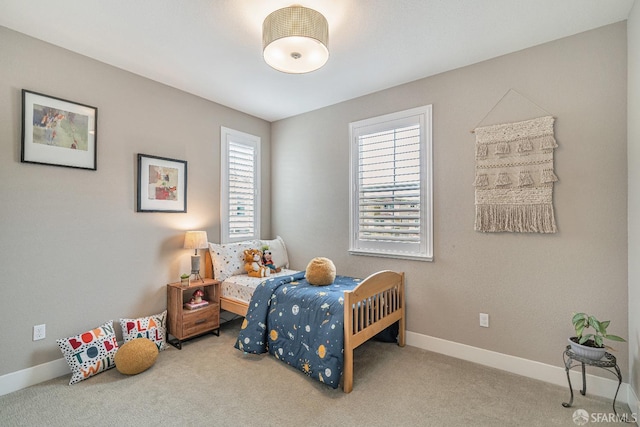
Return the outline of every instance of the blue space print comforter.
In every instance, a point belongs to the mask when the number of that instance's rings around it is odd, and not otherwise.
[[[333,284],[326,286],[314,286],[309,284],[304,277],[304,271],[290,276],[283,276],[266,280],[257,287],[250,302],[248,312],[242,325],[235,347],[244,352],[257,354],[268,352],[280,360],[302,371],[309,376],[335,388],[339,386],[343,365],[343,312],[344,291],[354,289],[361,280],[343,276],[337,276]]]

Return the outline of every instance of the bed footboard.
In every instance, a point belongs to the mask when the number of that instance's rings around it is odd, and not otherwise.
[[[404,290],[404,273],[399,273],[387,270],[375,273],[363,280],[353,291],[345,292],[344,309],[344,352],[343,389],[346,394],[353,390],[353,350],[394,323],[399,322],[398,346],[405,346],[405,313]]]

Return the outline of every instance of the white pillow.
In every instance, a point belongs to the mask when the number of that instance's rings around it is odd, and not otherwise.
[[[137,338],[146,338],[152,341],[157,347],[158,351],[163,351],[166,347],[166,324],[167,312],[166,310],[161,313],[150,316],[133,319],[120,318],[119,321],[124,342],[128,342]]]
[[[259,248],[262,251],[264,246],[268,246],[268,247],[272,254],[272,259],[276,267],[280,267],[289,268],[289,262],[286,248],[285,244],[283,240],[280,236],[277,236],[276,239],[270,240],[261,240],[261,244]]]
[[[215,280],[222,281],[232,276],[246,273],[244,266],[244,250],[249,249],[258,249],[262,246],[259,240],[253,240],[226,244],[219,244],[209,243],[209,250],[212,260],[214,275]]]
[[[69,383],[71,385],[114,367],[115,363],[114,359],[119,347],[117,341],[112,319],[102,325],[78,335],[71,337],[56,340],[56,341],[66,360],[72,372],[72,376]]]

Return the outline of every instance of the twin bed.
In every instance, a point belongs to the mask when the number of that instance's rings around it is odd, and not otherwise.
[[[309,376],[336,388],[341,379],[344,392],[349,393],[353,388],[353,357],[354,349],[396,323],[398,327],[397,342],[399,346],[405,346],[404,274],[386,270],[375,273],[363,280],[339,276],[332,285],[319,287],[309,285],[304,278],[304,273],[288,269],[288,259],[283,240],[279,238],[269,241],[250,241],[224,245],[210,244],[210,249],[205,254],[205,277],[221,280],[222,294],[220,298],[221,309],[245,317],[236,345],[238,349],[253,353],[269,352],[282,361],[299,369]],[[277,264],[284,267],[281,272],[270,276],[267,280],[250,277],[243,273],[241,255],[245,248],[261,248],[268,245]]]

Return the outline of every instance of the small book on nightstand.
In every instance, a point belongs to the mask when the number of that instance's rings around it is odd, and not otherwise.
[[[204,300],[202,300],[202,301],[198,303],[192,302],[188,302],[184,304],[184,308],[191,310],[192,310],[204,307],[208,305],[209,303],[208,301]]]

